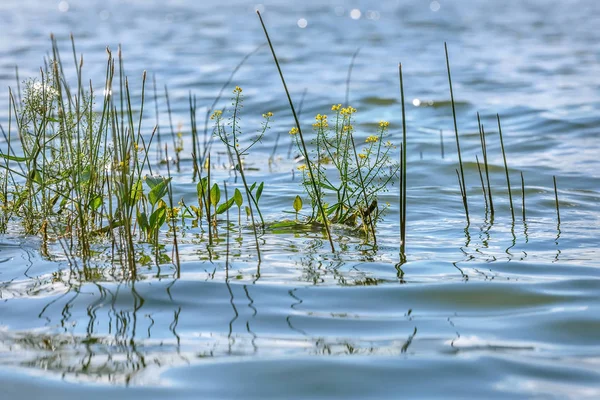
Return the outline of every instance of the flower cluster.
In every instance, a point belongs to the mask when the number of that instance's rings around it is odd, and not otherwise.
[[[379,127],[383,129],[387,129],[389,127],[390,123],[387,121],[383,121],[383,120],[379,122]]]
[[[372,136],[368,136],[365,141],[367,143],[376,143],[379,139],[379,137],[374,135],[370,135]]]
[[[272,117],[273,117],[273,113],[272,112],[269,112],[262,114],[263,118],[268,119]]]
[[[341,115],[346,116],[350,116],[358,111],[354,108],[350,106],[347,107],[343,108],[342,108],[340,112]]]
[[[242,92],[242,88],[238,86],[237,85],[233,91],[234,94],[240,94]]]
[[[315,118],[316,122],[313,124],[313,128],[317,129],[321,128],[327,128],[328,126],[327,115],[323,114],[324,115],[318,114]]]
[[[294,135],[298,134],[299,131],[297,127],[294,127],[290,129],[289,133],[290,135]]]
[[[340,104],[336,104],[338,105],[332,105],[331,110],[334,111],[339,111],[342,105]]]
[[[211,120],[218,120],[220,119],[222,115],[222,111],[221,110],[217,110],[213,112],[213,113],[210,117]]]

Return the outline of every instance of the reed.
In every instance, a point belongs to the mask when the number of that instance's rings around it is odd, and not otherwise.
[[[523,172],[521,170],[520,174],[521,178],[521,183],[522,203],[522,219],[524,223],[526,220],[526,216],[525,197],[525,188]]]
[[[484,164],[487,186],[487,194],[489,202],[489,207],[492,219],[494,215],[494,210],[493,199],[490,181],[489,172],[488,160],[487,153],[487,145],[485,131],[483,125],[481,124],[480,115],[478,111],[477,116],[482,153]]]
[[[553,175],[554,192],[555,196],[555,204],[557,216],[557,223],[560,227],[561,220],[560,217],[560,213],[558,196],[556,178],[557,177]]]
[[[480,162],[477,155],[476,156],[476,161],[479,175],[481,184],[482,192],[485,204],[486,212],[487,215],[488,207],[488,203],[486,191],[483,178]]]
[[[299,121],[289,92],[273,46],[260,12],[256,11],[262,26],[270,48],[278,71],[287,96],[299,135],[311,182],[315,193],[318,193],[318,189],[315,178],[313,174],[313,167],[308,156],[309,154],[304,139]],[[317,198],[317,203],[327,235],[328,240],[331,247],[331,251],[335,253],[335,248],[332,239],[328,221],[321,199]]]
[[[173,197],[172,182],[170,169],[170,165],[171,164],[167,163],[168,185],[168,194],[169,206],[171,211],[171,215],[169,219],[171,224],[171,228],[173,235],[173,248],[175,256],[176,275],[178,279],[181,277],[181,268],[177,236],[177,228],[175,224],[175,215]],[[165,155],[168,160],[168,148],[165,143]]]
[[[515,218],[514,211],[510,181],[510,178],[507,163],[504,145],[503,143],[503,139],[500,118],[498,113],[497,118],[501,147],[503,158],[504,164],[507,183],[509,198],[511,214],[513,222],[514,223]]]
[[[349,66],[346,81],[345,102],[346,105],[350,104],[349,97],[350,89],[350,85],[352,73],[356,58],[360,52],[360,48],[356,48],[358,49],[353,53]]]
[[[406,213],[407,205],[406,203],[407,199],[406,195],[407,165],[407,155],[406,151],[407,137],[406,122],[405,103],[402,68],[402,64],[399,63],[398,71],[399,71],[400,92],[401,98],[402,122],[402,134],[403,136],[401,150],[401,201],[401,208],[400,213],[401,217],[400,221],[401,221],[400,229],[401,233],[401,254],[405,254],[406,236]]]
[[[468,207],[467,194],[461,153],[460,146],[455,106],[452,84],[451,75],[447,43],[444,43],[447,69],[450,92],[451,98],[451,102],[455,135],[456,140],[459,163],[460,172],[459,179],[460,190],[462,198],[466,216],[467,224],[470,224],[469,211]]]

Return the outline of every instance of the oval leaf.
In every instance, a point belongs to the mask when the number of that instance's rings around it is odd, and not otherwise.
[[[220,200],[220,190],[217,184],[215,182],[212,187],[210,193],[210,200],[212,205],[216,207]]]
[[[257,204],[261,196],[264,186],[264,182],[261,182],[257,189],[256,198],[256,199]]]
[[[227,202],[224,203],[219,206],[216,212],[217,214],[221,214],[225,212],[233,206],[234,202],[234,198],[230,198]]]
[[[299,195],[297,195],[293,203],[294,210],[297,212],[299,212],[302,208],[303,204],[302,200]]]
[[[238,188],[236,188],[234,194],[233,198],[238,208],[240,208],[243,203],[243,198],[241,192]]]

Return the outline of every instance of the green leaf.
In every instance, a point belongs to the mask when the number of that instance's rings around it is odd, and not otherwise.
[[[149,187],[151,189],[160,184],[166,179],[161,176],[146,176],[145,182]]]
[[[148,222],[147,216],[145,212],[138,212],[137,215],[137,221],[140,227],[144,232],[148,232],[149,225]]]
[[[261,196],[264,186],[264,182],[261,182],[257,189],[256,198],[256,199],[257,204]]]
[[[234,198],[230,198],[227,202],[224,203],[219,206],[216,212],[216,214],[221,214],[225,212],[233,206],[234,202]]]
[[[171,179],[171,178],[167,179],[161,178],[161,182],[160,182],[153,186],[151,186],[151,189],[148,195],[148,199],[153,207],[154,207],[159,200],[164,197],[167,192],[168,186],[167,186]]]
[[[234,194],[233,198],[238,208],[240,208],[243,203],[243,198],[241,192],[238,188],[236,188]]]
[[[247,218],[249,218],[251,214],[251,211],[249,207],[247,206],[245,206],[245,210]]]
[[[90,200],[89,204],[89,208],[95,211],[99,209],[102,206],[103,202],[103,197],[99,195]]]
[[[21,162],[26,162],[31,160],[33,158],[29,157],[22,157],[7,155],[9,154],[0,153],[0,157],[10,161]]]
[[[303,203],[301,197],[298,195],[297,195],[293,203],[294,210],[297,212],[298,212],[302,209]]]
[[[142,198],[143,194],[142,180],[138,179],[131,189],[130,196],[131,204],[134,204]]]
[[[331,185],[321,181],[319,181],[318,184],[319,186],[332,191],[337,191],[337,189]]]
[[[249,190],[251,194],[252,192],[256,186],[257,184],[257,182],[255,182],[250,186]]]
[[[208,183],[208,179],[209,178],[205,177],[198,182],[197,187],[197,192],[198,198],[203,198],[204,195],[207,191]]]
[[[166,219],[167,209],[166,207],[160,207],[154,211],[150,217],[149,222],[149,226],[152,231],[155,231],[159,229],[164,223]]]
[[[210,191],[210,200],[212,205],[216,207],[220,200],[220,190],[217,184],[215,182],[212,187]]]
[[[89,166],[82,171],[80,178],[81,183],[85,183],[89,182],[91,175],[91,171]]]

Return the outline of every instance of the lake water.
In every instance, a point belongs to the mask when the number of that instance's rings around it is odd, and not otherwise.
[[[357,138],[372,134],[378,120],[388,120],[394,143],[402,139],[397,63],[403,63],[408,128],[407,233],[405,276],[398,277],[399,214],[397,184],[379,198],[392,206],[378,227],[378,251],[365,250],[357,233],[335,227],[333,236],[339,251],[332,256],[322,232],[267,232],[261,237],[262,263],[258,265],[250,233],[233,243],[228,269],[222,244],[208,251],[206,241],[189,234],[181,243],[181,278],[175,278],[172,264],[140,268],[138,281],[123,281],[108,267],[91,280],[72,274],[58,247],[48,256],[42,256],[39,239],[12,233],[0,236],[0,382],[4,398],[165,398],[398,398],[600,398],[600,29],[600,3],[593,1],[518,0],[294,2],[91,0],[2,0],[0,12],[0,123],[7,129],[8,87],[16,88],[15,64],[22,79],[36,76],[50,49],[50,32],[57,38],[64,62],[71,58],[69,33],[75,34],[77,51],[84,56],[84,73],[101,93],[108,45],[115,52],[120,43],[134,96],[139,97],[143,69],[157,79],[160,128],[169,132],[163,86],[168,85],[174,125],[180,125],[189,149],[188,94],[196,95],[200,121],[239,62],[266,41],[254,9],[261,9],[296,104],[305,90],[301,122],[309,128],[316,113],[330,113],[331,104],[345,103],[348,69],[357,49],[349,86],[349,101],[357,110]],[[251,181],[266,181],[261,203],[267,222],[290,217],[294,196],[303,194],[294,160],[287,157],[292,116],[269,49],[264,46],[250,56],[233,77],[217,107],[226,107],[235,84],[244,88],[243,125],[248,133],[259,128],[262,112],[274,112],[274,126],[247,158]],[[458,167],[443,44],[449,48],[471,219],[467,228],[455,172]],[[488,152],[496,211],[493,222],[486,213],[474,156],[481,153],[476,117],[478,110],[488,133]],[[175,176],[175,198],[195,198],[191,155],[182,152],[182,171]],[[495,115],[500,113],[515,204],[515,222],[511,219]],[[148,100],[144,129],[149,135],[156,119],[153,100]],[[520,171],[524,175],[527,218],[522,222]],[[552,176],[557,180],[561,224],[557,223]],[[227,171],[216,169],[216,179],[237,186]],[[277,140],[274,164],[266,164]],[[440,129],[444,143],[444,158],[441,153]]]

